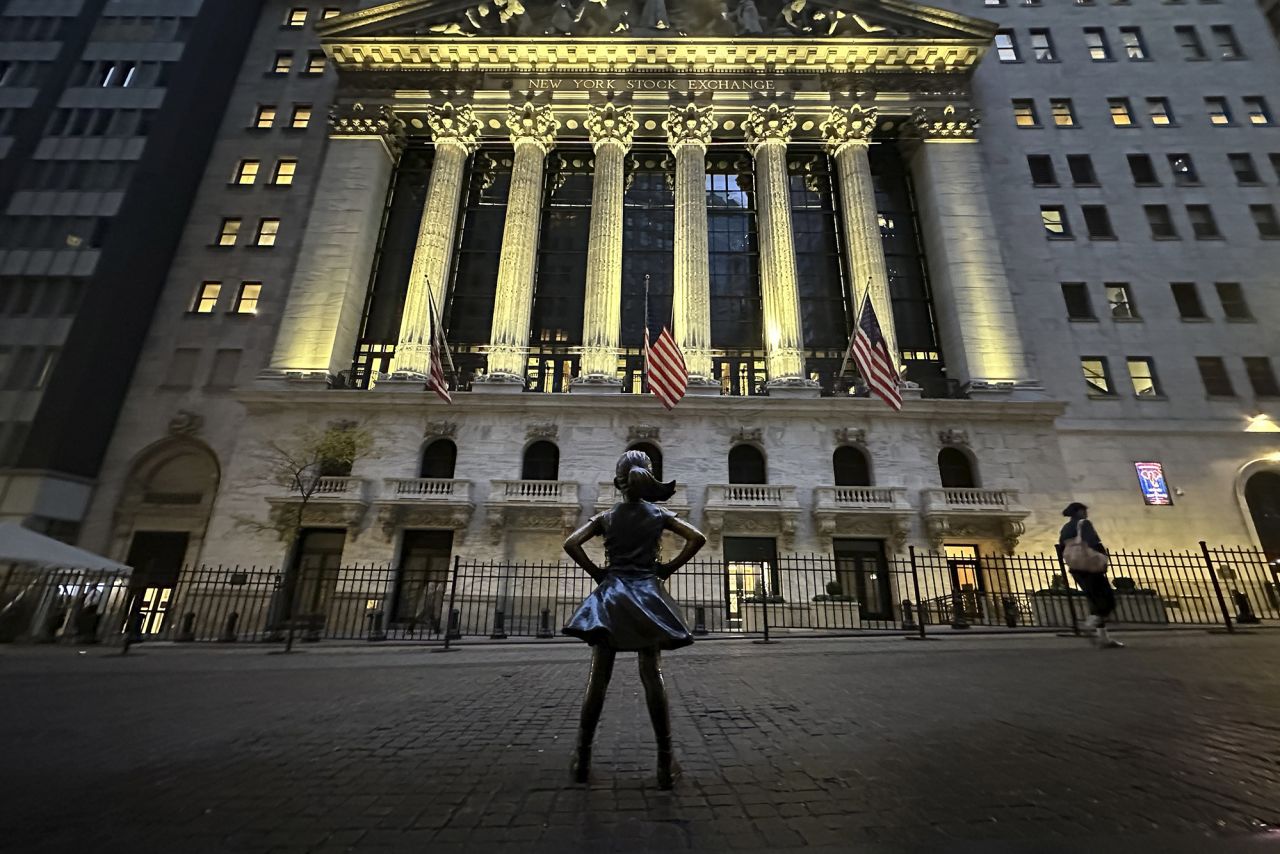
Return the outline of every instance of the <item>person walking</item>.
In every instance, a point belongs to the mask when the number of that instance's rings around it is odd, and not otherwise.
[[[1063,559],[1077,585],[1086,596],[1090,607],[1090,614],[1084,626],[1101,649],[1121,648],[1125,645],[1109,637],[1106,623],[1116,606],[1115,595],[1106,573],[1108,553],[1088,517],[1088,507],[1080,502],[1072,502],[1062,512],[1069,520],[1060,531],[1059,545]]]

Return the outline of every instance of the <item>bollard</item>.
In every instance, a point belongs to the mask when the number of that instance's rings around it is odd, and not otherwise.
[[[1247,594],[1242,591],[1233,591],[1231,594],[1235,604],[1237,613],[1236,618],[1237,624],[1260,624],[1260,620],[1253,611]]]
[[[1002,604],[1006,625],[1008,628],[1014,628],[1018,625],[1019,617],[1019,613],[1016,601],[1011,597],[1002,597]]]
[[[462,635],[460,629],[460,610],[456,609],[450,609],[446,633],[446,639],[451,640],[456,640],[461,639]]]
[[[367,638],[369,642],[383,641],[387,640],[387,635],[384,628],[383,615],[383,611],[376,609],[370,609],[366,615],[366,619],[369,623],[369,632]]]
[[[967,630],[971,627],[966,618],[964,611],[964,603],[962,593],[958,590],[954,590],[952,595],[953,619],[950,625],[954,629],[962,629]]]
[[[541,610],[539,628],[537,632],[536,637],[540,639],[548,639],[554,637],[551,627],[551,611],[545,608]]]
[[[902,617],[902,626],[903,630],[914,630],[916,626],[913,614],[914,606],[910,599],[903,599],[900,606]]]
[[[229,643],[236,642],[237,638],[237,627],[239,616],[237,612],[231,612],[227,617],[222,634],[218,639],[222,643]]]
[[[494,614],[494,619],[493,630],[490,636],[491,640],[500,640],[507,639],[508,635],[505,631],[505,612],[501,609],[495,609]]]
[[[705,606],[699,605],[695,607],[695,623],[692,634],[696,636],[704,636],[708,634],[706,626],[706,615]]]
[[[196,616],[194,612],[187,612],[183,617],[179,633],[175,639],[178,642],[191,642],[195,641],[194,624]]]

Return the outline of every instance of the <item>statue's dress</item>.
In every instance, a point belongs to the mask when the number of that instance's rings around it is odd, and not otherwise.
[[[619,651],[636,651],[650,649],[670,650],[693,644],[693,638],[681,617],[678,606],[666,591],[656,571],[655,563],[665,520],[672,512],[647,501],[621,502],[596,517],[603,529],[606,553],[605,577],[563,628],[561,633],[582,639],[592,645],[602,644]]]

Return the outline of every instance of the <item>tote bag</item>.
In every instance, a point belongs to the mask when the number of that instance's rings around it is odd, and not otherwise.
[[[1083,540],[1083,530],[1084,520],[1077,524],[1077,535],[1065,544],[1063,551],[1063,558],[1070,570],[1091,573],[1102,573],[1107,569],[1108,557],[1105,553],[1096,550]]]

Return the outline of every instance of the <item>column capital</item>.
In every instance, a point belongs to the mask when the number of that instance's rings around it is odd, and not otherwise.
[[[850,145],[868,146],[877,123],[878,108],[855,103],[847,106],[839,105],[832,107],[829,116],[820,126],[823,137],[833,155]]]
[[[980,115],[978,110],[970,105],[962,103],[952,103],[940,108],[936,107],[916,107],[912,114],[912,122],[925,141],[975,141],[977,128],[980,122]]]
[[[631,106],[621,106],[608,102],[590,107],[584,125],[589,133],[594,151],[607,144],[617,144],[624,150],[631,148],[634,133],[638,127],[638,121],[634,118]]]
[[[546,153],[554,142],[556,133],[560,126],[549,105],[536,105],[529,101],[520,106],[512,105],[508,107],[507,125],[513,145],[518,145],[522,142],[531,142],[537,144]]]
[[[432,105],[426,108],[426,123],[437,145],[454,145],[462,147],[469,154],[475,149],[482,127],[469,104],[458,105],[448,102],[439,106]]]
[[[674,150],[684,145],[693,145],[706,150],[716,125],[711,105],[699,106],[693,102],[682,106],[672,107],[667,118],[663,123],[663,128],[667,135],[669,147]]]
[[[794,108],[780,106],[776,103],[772,103],[765,107],[752,107],[742,125],[748,143],[754,147],[769,143],[788,143],[796,124]]]
[[[352,104],[331,106],[328,118],[331,138],[381,138],[391,156],[394,160],[403,149],[406,131],[405,124],[388,105],[367,105],[358,102]]]

